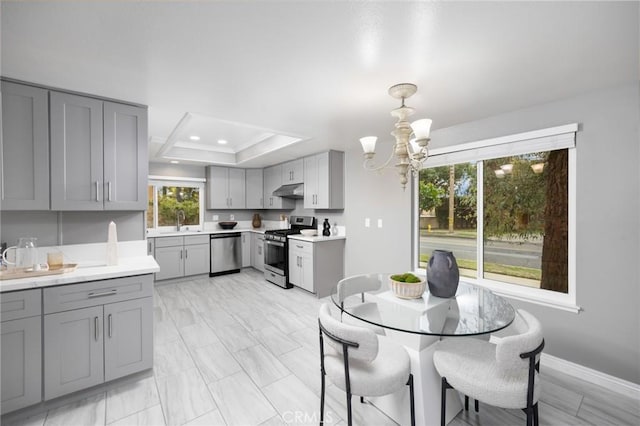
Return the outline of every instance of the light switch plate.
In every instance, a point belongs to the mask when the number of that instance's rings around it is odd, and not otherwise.
[[[378,220],[377,224],[378,228],[382,228],[382,219],[378,219]]]
[[[219,216],[217,215],[213,215],[212,218],[213,221],[217,221],[219,220]]]

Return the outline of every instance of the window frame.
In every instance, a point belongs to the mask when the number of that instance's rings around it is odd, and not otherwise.
[[[198,231],[202,231],[204,226],[205,208],[205,179],[195,178],[168,177],[160,176],[149,176],[147,186],[153,186],[153,228],[146,227],[146,232],[154,232],[158,233],[175,231],[177,226],[158,226],[158,201],[157,192],[159,186],[168,186],[199,188],[199,225],[187,225],[189,230]]]
[[[485,159],[513,156],[512,147],[517,146],[520,151],[527,151],[531,145],[531,152],[539,152],[539,138],[551,138],[552,143],[555,136],[570,133],[577,131],[577,124],[569,125],[464,144],[433,150],[431,154],[455,157],[458,152],[463,161],[454,161],[442,164],[425,165],[431,167],[469,162],[468,153],[488,148],[490,157],[486,156],[476,162],[477,200],[477,224],[476,253],[477,265],[476,278],[460,277],[460,281],[488,288],[497,294],[510,298],[577,313],[582,309],[577,304],[576,262],[576,146],[551,148],[546,150],[568,149],[568,289],[567,293],[523,286],[484,278],[484,250],[483,243],[484,225],[483,198],[484,194],[483,183],[484,178],[483,163]],[[426,274],[426,269],[419,266],[420,242],[418,199],[418,174],[413,177],[413,222],[413,269],[422,274]],[[530,142],[538,138],[537,147],[535,142]],[[505,145],[502,153],[500,145]]]

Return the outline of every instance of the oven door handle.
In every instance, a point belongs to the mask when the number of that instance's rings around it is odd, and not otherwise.
[[[277,241],[267,240],[264,241],[264,242],[269,245],[277,246],[280,247],[284,247],[285,245],[285,243]]]

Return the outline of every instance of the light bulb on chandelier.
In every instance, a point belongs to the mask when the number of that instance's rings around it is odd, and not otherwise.
[[[365,159],[363,165],[365,169],[376,171],[389,167],[390,162],[395,156],[397,160],[393,167],[397,169],[402,187],[406,189],[409,173],[416,174],[422,167],[428,156],[428,147],[432,119],[419,119],[410,124],[407,120],[414,113],[414,109],[405,105],[405,100],[417,92],[417,85],[410,83],[401,83],[390,87],[387,93],[394,98],[401,100],[401,106],[391,111],[391,115],[397,119],[394,131],[390,134],[395,137],[395,142],[390,156],[381,166],[374,163],[376,136],[368,136],[360,139],[364,153]]]

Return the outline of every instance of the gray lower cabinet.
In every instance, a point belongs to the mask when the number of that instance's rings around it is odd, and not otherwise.
[[[3,81],[1,85],[2,97],[2,148],[0,152],[0,209],[5,210],[49,210],[49,115],[47,90],[30,86]]]
[[[208,273],[210,268],[210,255],[209,234],[201,235],[161,237],[155,237],[155,259],[160,267],[160,271],[155,274],[155,280],[162,280]]]
[[[251,233],[247,232],[242,232],[241,236],[242,254],[242,260],[241,264],[243,268],[251,266],[251,252],[252,242]]]
[[[151,274],[115,279],[98,281],[47,288],[43,290],[44,322],[44,396],[47,400],[153,367],[153,302],[152,297],[153,285]]]
[[[337,282],[344,277],[344,250],[345,240],[341,239],[313,242],[289,239],[289,279],[292,284],[316,294],[319,299],[330,295]]]
[[[44,369],[45,399],[50,399],[99,384],[104,382],[104,342],[102,334],[103,324],[103,306],[95,306],[87,308],[46,315],[44,321],[44,350],[45,356]]]
[[[147,144],[147,112],[145,108],[103,101],[99,99],[59,92],[50,91],[51,172],[51,210],[145,210],[147,202],[146,192],[148,169]]]
[[[38,289],[7,293],[3,293],[1,297],[0,316],[2,321],[0,325],[1,334],[0,349],[1,362],[0,415],[9,412],[40,402],[42,397],[42,347],[41,340],[42,336],[41,323],[41,291]]]
[[[252,267],[264,273],[264,235],[262,234],[252,233],[252,242],[251,265]]]

